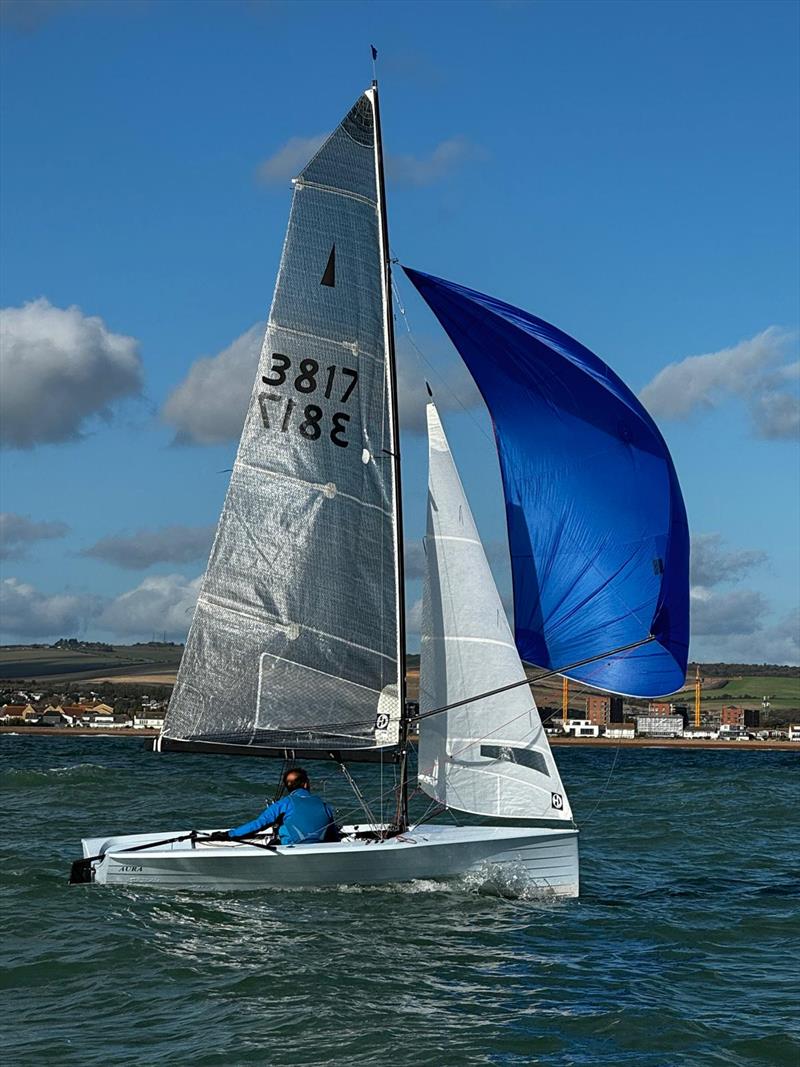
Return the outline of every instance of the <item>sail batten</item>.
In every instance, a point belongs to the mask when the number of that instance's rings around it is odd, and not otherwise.
[[[592,687],[633,696],[653,697],[682,688],[688,655],[688,529],[682,495],[667,446],[653,420],[623,381],[599,358],[560,329],[520,309],[451,282],[405,268],[407,275],[436,315],[472,373],[492,416],[504,491],[514,593],[515,640],[522,659],[553,671],[576,661],[586,664],[563,673]]]
[[[261,753],[274,748],[326,752],[333,746],[342,751],[383,748],[397,744],[401,689],[398,576],[397,483],[393,465],[384,461],[384,451],[393,452],[393,374],[386,331],[386,261],[378,185],[375,100],[367,90],[294,183],[290,217],[266,333],[233,472],[163,732],[164,740],[230,746]]]

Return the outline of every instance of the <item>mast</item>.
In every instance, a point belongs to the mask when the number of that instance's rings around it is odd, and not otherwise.
[[[391,454],[394,478],[395,537],[396,541],[397,627],[398,693],[400,717],[399,734],[400,779],[398,787],[396,827],[400,832],[408,828],[408,746],[409,724],[406,709],[406,635],[400,441],[397,387],[397,373],[393,315],[393,310],[383,154],[378,92],[378,84],[375,78],[370,91],[374,110],[376,172],[384,293],[384,320],[389,378],[392,447]]]

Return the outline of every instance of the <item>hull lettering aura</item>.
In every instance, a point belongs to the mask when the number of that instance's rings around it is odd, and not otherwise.
[[[406,272],[452,338],[483,393],[493,418],[503,483],[515,595],[514,631],[509,625],[436,407],[428,405],[428,499],[419,708],[413,715],[406,701],[401,467],[388,236],[377,85],[372,83],[297,178],[271,311],[231,480],[157,751],[337,760],[367,817],[335,841],[280,844],[267,832],[220,842],[217,830],[141,832],[83,839],[83,858],[74,862],[71,882],[219,890],[389,883],[490,873],[526,895],[576,897],[579,892],[578,831],[521,660],[598,685],[644,696],[683,683],[688,625],[688,533],[677,477],[662,438],[636,399],[606,365],[566,335],[521,310],[429,275]],[[346,764],[373,760],[396,762],[395,817],[377,822]],[[408,818],[409,753],[413,726],[419,727],[418,787],[432,808],[415,823]],[[445,810],[481,817],[473,826],[429,821]],[[620,499],[618,479],[628,478],[628,493]]]

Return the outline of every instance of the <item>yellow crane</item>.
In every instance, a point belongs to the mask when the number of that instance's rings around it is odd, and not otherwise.
[[[696,667],[696,671],[694,687],[695,699],[695,709],[694,724],[696,728],[700,728],[701,712],[701,689],[702,683],[698,664]]]

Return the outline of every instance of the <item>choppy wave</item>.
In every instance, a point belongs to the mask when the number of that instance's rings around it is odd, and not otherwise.
[[[487,868],[465,878],[387,886],[237,893],[66,886],[68,870],[83,835],[189,825],[226,825],[257,811],[278,770],[266,762],[189,756],[154,758],[131,740],[12,738],[4,736],[4,832],[0,869],[5,976],[4,1015],[8,1061],[14,1064],[114,1065],[337,1065],[392,1067],[541,1064],[547,1067],[797,1067],[799,1052],[794,994],[800,931],[797,902],[800,874],[792,845],[799,794],[794,754],[625,752],[597,813],[581,835],[581,900],[533,901],[516,873]],[[610,754],[561,749],[556,755],[577,814],[591,810],[609,775]],[[343,809],[350,800],[327,769],[331,797]],[[769,782],[769,809],[745,801],[762,793]],[[374,768],[356,771],[368,789]]]
[[[37,786],[63,782],[67,780],[76,784],[94,782],[109,774],[109,768],[101,764],[87,763],[79,763],[60,766],[50,767],[42,770],[20,767],[13,767],[0,770],[0,788],[11,788],[23,786]]]

